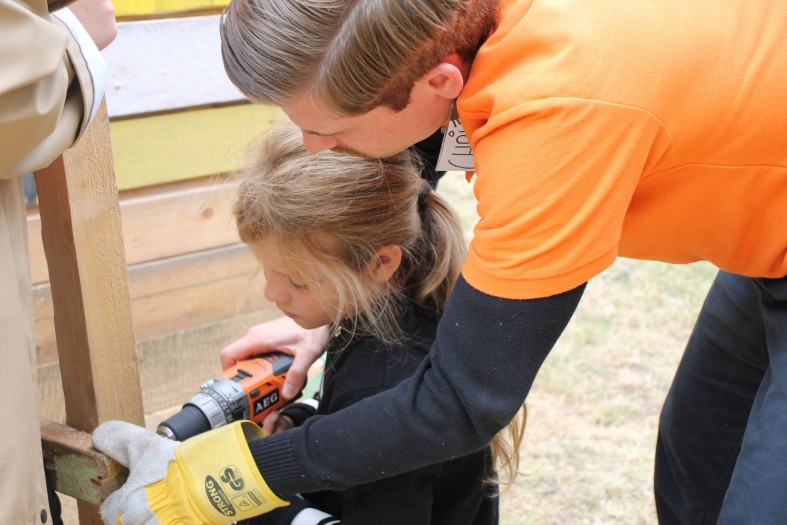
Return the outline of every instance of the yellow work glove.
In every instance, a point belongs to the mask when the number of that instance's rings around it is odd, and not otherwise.
[[[100,514],[106,525],[195,525],[200,524],[223,525],[265,513],[289,503],[278,498],[269,488],[261,476],[248,447],[247,441],[264,435],[257,425],[248,421],[236,422],[196,436],[183,442],[172,441],[138,426],[120,421],[110,421],[102,424],[93,431],[93,446],[130,469],[129,476],[125,484],[107,497],[100,507]]]

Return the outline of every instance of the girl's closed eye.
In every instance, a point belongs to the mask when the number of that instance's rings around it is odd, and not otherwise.
[[[288,277],[288,280],[291,287],[296,290],[304,290],[308,289],[308,285],[295,282],[291,277]]]

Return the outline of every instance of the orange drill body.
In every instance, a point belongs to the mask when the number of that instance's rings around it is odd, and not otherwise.
[[[245,418],[260,424],[270,412],[282,407],[285,403],[281,393],[286,377],[286,373],[292,362],[292,357],[284,354],[269,354],[256,357],[239,363],[223,372],[221,376],[237,382],[246,393],[248,412]]]
[[[171,439],[181,441],[198,434],[238,420],[250,420],[260,425],[269,413],[280,408],[290,401],[283,398],[281,392],[293,357],[282,353],[270,353],[240,362],[201,385],[200,392],[183,405],[181,411],[168,418],[159,425],[157,433]]]

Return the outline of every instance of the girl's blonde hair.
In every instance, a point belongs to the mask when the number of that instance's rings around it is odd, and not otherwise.
[[[295,276],[309,274],[308,267],[319,268],[324,276],[332,281],[338,294],[335,323],[351,321],[350,326],[359,327],[386,341],[398,342],[402,331],[399,322],[404,296],[439,314],[443,312],[448,295],[460,273],[465,253],[465,243],[459,221],[451,209],[420,175],[416,157],[408,151],[387,159],[374,159],[327,151],[311,155],[304,149],[300,129],[286,123],[265,134],[255,149],[256,158],[243,172],[234,211],[240,237],[245,243],[262,242],[275,245]],[[494,457],[513,480],[518,464],[518,452],[524,421],[516,419],[508,427],[509,443],[499,433],[492,442]],[[402,248],[401,264],[388,283],[379,283],[364,275],[363,270],[373,263],[378,250],[388,244]]]
[[[335,286],[340,315],[336,322],[347,316],[355,320],[354,325],[365,327],[384,340],[394,341],[400,332],[397,320],[402,296],[409,297],[421,306],[441,314],[449,292],[460,272],[466,250],[461,227],[454,213],[420,176],[416,157],[408,152],[386,159],[372,159],[331,152],[308,154],[303,146],[301,133],[294,125],[283,125],[264,136],[258,147],[256,160],[244,173],[234,211],[240,237],[246,243],[263,240],[275,244],[296,274],[308,266],[318,267]],[[377,251],[387,245],[396,245],[402,249],[402,261],[388,283],[377,283],[361,271],[374,262]]]
[[[220,25],[223,58],[227,74],[240,91],[253,101],[283,106],[308,88],[340,116],[353,116],[365,113],[381,105],[399,111],[407,105],[414,83],[446,57],[455,53],[469,63],[496,23],[499,0],[233,0],[228,7]]]

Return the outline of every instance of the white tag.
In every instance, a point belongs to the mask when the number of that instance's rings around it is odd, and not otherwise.
[[[474,171],[474,160],[470,145],[464,129],[459,119],[458,113],[454,104],[452,104],[447,127],[445,131],[436,167],[437,171]]]

